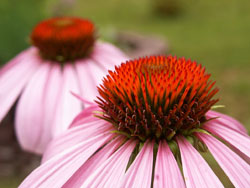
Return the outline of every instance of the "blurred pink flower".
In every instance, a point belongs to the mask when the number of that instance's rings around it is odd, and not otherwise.
[[[19,188],[51,187],[76,188],[80,187],[85,188],[113,187],[126,188],[173,188],[195,187],[200,188],[223,187],[222,183],[199,153],[209,150],[236,188],[250,187],[250,168],[249,163],[250,149],[250,140],[245,128],[237,121],[230,117],[210,110],[211,105],[218,101],[211,98],[218,90],[213,88],[214,82],[208,81],[209,76],[201,66],[189,60],[158,56],[130,61],[118,67],[105,78],[99,89],[100,97],[97,102],[100,105],[93,105],[83,110],[74,120],[69,129],[60,136],[52,141],[44,154],[42,164],[26,178]]]
[[[71,91],[82,96],[87,100],[92,101],[98,94],[96,86],[101,80],[104,75],[108,73],[107,69],[112,69],[116,63],[125,60],[125,55],[113,45],[99,41],[95,42],[95,30],[94,26],[90,21],[78,18],[62,17],[64,18],[53,18],[39,23],[34,29],[31,35],[31,39],[33,46],[19,54],[12,60],[0,69],[0,122],[20,95],[15,118],[16,134],[21,145],[25,150],[41,154],[48,143],[52,138],[66,130],[73,119],[87,104],[83,104],[70,93]]]

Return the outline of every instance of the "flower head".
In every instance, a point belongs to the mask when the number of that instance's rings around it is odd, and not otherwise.
[[[219,89],[212,89],[215,82],[208,81],[210,75],[205,73],[205,69],[190,60],[180,59],[170,56],[159,56],[157,57],[144,58],[128,62],[115,70],[114,72],[110,71],[110,75],[105,79],[99,90],[100,95],[99,106],[103,109],[105,118],[116,126],[117,130],[124,134],[136,137],[143,141],[149,138],[159,140],[163,139],[170,140],[178,133],[184,134],[195,129],[200,128],[202,124],[206,121],[205,114],[218,100],[211,100]]]
[[[66,61],[78,59],[88,55],[91,51],[94,45],[95,39],[95,28],[92,22],[80,18],[62,17],[54,18],[40,22],[33,30],[31,34],[31,40],[32,44],[38,48],[42,56],[47,59],[59,61]]]
[[[102,78],[117,62],[123,61],[127,58],[123,53],[112,45],[104,42],[96,41],[94,24],[88,20],[74,17],[60,17],[41,21],[33,30],[30,37],[33,46],[24,51],[0,69],[0,122],[20,95],[17,106],[15,121],[17,137],[22,147],[26,150],[38,153],[42,153],[51,139],[66,130],[76,114],[89,104],[84,101],[83,103],[74,97],[70,92],[73,92],[82,96],[88,101],[92,101],[98,94],[96,85],[100,83]]]
[[[209,150],[236,187],[250,187],[249,146],[250,140],[243,126],[235,120],[227,116],[210,110],[211,106],[219,100],[212,98],[219,89],[213,89],[214,82],[209,81],[210,74],[205,73],[205,69],[195,62],[170,56],[155,56],[147,58],[142,58],[124,63],[113,71],[109,71],[109,75],[103,79],[103,83],[99,88],[100,96],[97,101],[98,105],[89,107],[81,112],[75,119],[68,130],[64,134],[52,141],[43,157],[43,164],[37,169],[22,183],[20,187],[35,187],[39,186],[46,187],[125,187],[165,188],[200,187],[224,187],[217,177],[199,153]]]

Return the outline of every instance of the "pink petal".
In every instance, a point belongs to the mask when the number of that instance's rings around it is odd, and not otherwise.
[[[44,141],[42,137],[43,131],[44,131],[50,135],[50,130],[44,130],[44,106],[44,97],[46,84],[48,80],[48,76],[50,71],[50,65],[46,63],[43,63],[35,74],[29,82],[22,95],[18,103],[16,111],[16,117],[15,121],[17,137],[21,145],[25,150],[37,153],[41,153],[43,152],[45,145],[41,144],[49,140]]]
[[[154,142],[152,141],[147,141],[144,145],[142,149],[137,156],[135,160],[132,164],[127,171],[125,176],[120,187],[127,188],[127,187],[132,188],[150,188],[151,186],[152,171],[153,163],[153,154]]]
[[[96,150],[102,146],[106,142],[110,139],[111,133],[106,132],[88,140],[80,143],[70,148],[65,147],[65,151],[61,153],[52,158],[48,161],[40,166],[27,177],[20,186],[20,188],[35,187],[62,187],[72,176],[88,159],[92,155],[96,152]]]
[[[4,72],[5,72],[11,69],[17,65],[15,64],[19,64],[27,55],[28,54],[36,53],[35,50],[36,52],[36,48],[32,47],[29,48],[21,52],[12,59],[9,62],[5,63],[3,67],[1,67],[0,71],[0,75]]]
[[[83,59],[76,62],[75,65],[77,71],[77,75],[80,82],[81,92],[81,94],[86,100],[91,101],[95,100],[98,95],[97,86],[102,83],[102,81],[103,77],[107,75],[109,69],[114,69],[114,65],[118,65],[122,62],[120,61],[126,61],[124,60],[128,59],[121,51],[112,45],[107,43],[101,43],[97,42],[89,59]]]
[[[184,137],[178,137],[177,140],[180,150],[183,169],[184,177],[186,184],[187,188],[195,187],[200,188],[198,187],[206,188],[217,187],[215,188],[224,187],[217,177],[206,162],[201,156],[193,147]]]
[[[85,104],[92,106],[90,105],[95,105],[97,104],[93,101],[89,101],[81,96],[73,92],[70,93],[77,98],[84,104],[87,103]]]
[[[217,136],[225,140],[235,147],[247,156],[250,157],[250,141],[249,136],[245,135],[243,135],[221,124],[214,122],[211,121],[211,122],[204,125],[204,129],[208,130],[208,131]]]
[[[87,140],[90,138],[100,134],[108,130],[112,130],[112,125],[102,120],[98,120],[100,121],[94,121],[86,123],[83,125],[74,127],[68,130],[63,133],[58,137],[51,141],[43,155],[42,163],[48,160],[58,154],[64,152],[65,148],[70,148],[79,143]]]
[[[239,132],[242,134],[247,134],[247,131],[245,127],[240,123],[236,120],[231,117],[221,113],[210,110],[206,115],[207,118],[218,118],[214,120],[211,121],[215,121],[226,126]]]
[[[241,152],[241,151],[232,145],[231,146],[230,148],[238,155],[243,159],[250,165],[250,157]]]
[[[0,104],[1,108],[0,113],[0,122],[9,110],[20,94],[25,85],[36,71],[39,66],[41,62],[41,61],[37,55],[36,51],[33,49],[29,49],[24,52],[11,61],[2,68],[0,72]]]
[[[92,59],[100,66],[104,67],[106,71],[107,70],[114,70],[115,66],[115,65],[119,65],[123,62],[126,62],[129,58],[124,54],[117,48],[110,44],[106,43],[97,43],[92,54]]]
[[[218,163],[225,172],[236,188],[250,187],[250,178],[249,180],[250,174],[250,166],[242,159],[221,142],[212,136],[202,133],[196,133],[197,136],[205,143],[212,154]]]
[[[88,70],[90,74],[91,74],[95,84],[95,87],[100,86],[98,85],[102,84],[102,81],[105,75],[106,76],[108,73],[108,67],[105,63],[105,59],[102,60],[104,61],[100,62],[104,64],[101,64],[94,59],[96,58],[100,58],[100,59],[103,57],[99,56],[97,57],[93,57],[92,62],[89,62],[88,67],[89,69]]]
[[[120,49],[109,43],[105,42],[97,42],[94,50],[94,56],[95,54],[95,53],[99,53],[106,54],[106,56],[110,56],[119,61],[120,61],[119,65],[122,62],[124,62],[129,59],[126,54],[123,53]]]
[[[92,74],[92,72],[89,65],[95,62],[91,59],[83,59],[83,60],[76,62],[75,67],[77,72],[77,76],[79,81],[80,86],[81,94],[82,97],[89,101],[92,101],[97,98],[96,97],[98,94],[97,88],[97,84],[95,81],[94,77],[97,76],[104,76],[104,73],[100,74]]]
[[[101,110],[97,105],[92,105],[84,109],[81,113],[77,115],[73,121],[70,126],[70,128],[76,126],[92,121],[98,120],[100,119],[94,116],[94,112],[98,111],[102,111]]]
[[[51,64],[51,71],[50,71],[48,80],[46,86],[44,90],[44,95],[42,107],[44,107],[40,110],[43,110],[43,120],[42,129],[41,133],[40,144],[43,148],[42,153],[52,138],[52,129],[51,125],[52,125],[55,119],[55,115],[57,106],[59,101],[58,100],[58,96],[59,98],[62,88],[62,81],[63,83],[62,76],[61,68],[59,65],[55,64]]]
[[[112,153],[117,150],[125,139],[124,137],[120,136],[118,136],[118,137],[114,139],[109,143],[102,149],[93,156],[83,165],[81,167],[68,181],[63,187],[64,188],[69,187],[69,188],[73,187],[75,188],[80,187],[87,178],[88,177],[109,158]]]
[[[66,64],[63,69],[63,87],[62,89],[60,98],[58,99],[58,103],[55,116],[55,119],[52,126],[52,132],[53,136],[55,136],[59,135],[68,128],[70,124],[73,120],[76,115],[82,110],[81,102],[75,97],[71,94],[71,91],[78,94],[80,93],[78,85],[78,81],[76,78],[76,73],[72,65],[68,64]]]
[[[119,185],[123,177],[124,177],[126,168],[130,157],[134,148],[135,148],[136,142],[131,140],[129,140],[116,152],[98,168],[86,179],[81,187],[84,188],[90,188],[88,187],[94,188],[105,187],[109,188],[114,187],[120,187]]]
[[[176,161],[169,147],[165,141],[161,141],[159,145],[157,155],[155,168],[154,181],[154,187],[161,188],[174,188],[172,187],[184,188],[186,187],[184,183],[183,178],[180,172],[180,170]]]

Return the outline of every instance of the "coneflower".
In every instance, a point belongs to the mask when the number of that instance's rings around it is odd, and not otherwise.
[[[73,119],[82,109],[82,103],[70,94],[70,90],[91,101],[95,98],[98,93],[96,87],[107,72],[107,70],[112,68],[116,62],[125,61],[125,55],[111,44],[96,41],[96,33],[95,28],[92,22],[88,20],[74,17],[60,17],[41,21],[33,30],[30,37],[33,46],[24,51],[0,69],[0,122],[20,95],[16,111],[16,130],[18,139],[22,147],[26,150],[38,153],[42,153],[50,139],[65,130]]]
[[[89,107],[76,117],[69,129],[58,138],[51,142],[43,157],[43,164],[26,178],[20,187],[52,187],[115,188],[170,188],[195,187],[199,188],[224,187],[220,181],[206,162],[199,153],[209,150],[234,185],[239,188],[250,187],[249,147],[250,141],[245,129],[239,122],[227,116],[210,110],[219,99],[212,99],[218,91],[214,86],[215,82],[210,81],[210,74],[206,73],[205,68],[190,60],[168,56],[152,56],[123,63],[103,79],[103,83],[99,88],[100,96],[97,101],[98,105]]]

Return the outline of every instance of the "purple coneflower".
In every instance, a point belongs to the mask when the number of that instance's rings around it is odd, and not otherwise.
[[[240,123],[230,117],[209,110],[219,100],[212,98],[219,90],[213,87],[215,82],[209,81],[210,75],[205,72],[205,68],[192,61],[170,56],[158,56],[129,61],[122,64],[113,71],[109,71],[109,75],[103,79],[103,83],[99,88],[100,96],[97,101],[98,105],[89,107],[76,117],[68,130],[49,144],[43,158],[43,164],[26,178],[20,187],[50,187],[117,188],[180,188],[185,187],[214,188],[224,187],[220,181],[199,153],[209,150],[234,185],[239,188],[250,187],[249,147],[250,141],[245,129]]]
[[[18,55],[0,70],[0,122],[20,95],[16,111],[16,117],[15,121],[17,136],[22,147],[26,150],[38,153],[42,153],[50,139],[65,130],[73,119],[82,109],[82,103],[70,94],[70,90],[91,101],[95,98],[98,93],[96,86],[107,72],[107,70],[113,68],[116,62],[125,61],[125,55],[115,47],[110,44],[102,42],[95,42],[96,37],[94,24],[89,21],[81,18],[63,17],[45,20],[39,23],[33,30],[30,38],[33,46]]]

